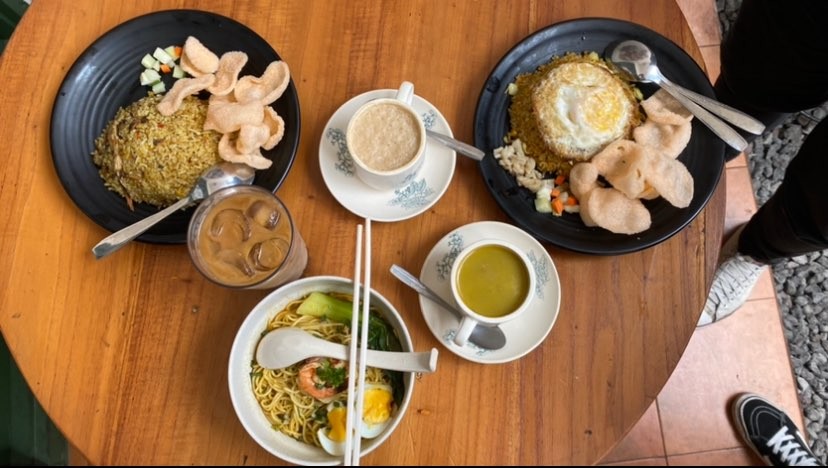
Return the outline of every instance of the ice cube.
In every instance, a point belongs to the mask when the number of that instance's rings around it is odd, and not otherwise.
[[[237,269],[246,276],[250,277],[254,276],[255,272],[245,258],[244,255],[236,250],[228,249],[223,249],[217,255],[218,262],[219,261]]]
[[[215,215],[211,224],[209,233],[211,238],[219,244],[221,249],[229,249],[238,246],[251,237],[251,229],[248,221],[243,212],[237,209],[224,209]]]
[[[257,224],[269,230],[274,230],[279,221],[280,217],[280,213],[272,203],[268,203],[262,200],[258,200],[249,206],[246,212],[247,216]]]
[[[287,256],[290,247],[290,243],[286,239],[275,237],[265,241],[255,244],[248,256],[248,260],[257,270],[264,271],[269,271],[274,270],[279,267]]]

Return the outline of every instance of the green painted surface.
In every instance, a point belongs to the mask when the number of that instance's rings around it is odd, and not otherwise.
[[[28,7],[26,3],[21,0],[0,0],[0,52],[1,54],[17,24]]]
[[[65,439],[48,417],[31,392],[15,363],[4,341],[0,338],[0,465],[6,466],[35,465],[66,465],[68,461],[68,448]]]

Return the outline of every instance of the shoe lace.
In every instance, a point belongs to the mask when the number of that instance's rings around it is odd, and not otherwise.
[[[805,450],[800,442],[792,435],[788,433],[788,428],[783,426],[767,443],[772,452],[780,457],[781,461],[789,466],[820,466],[810,452]]]
[[[723,267],[720,276],[717,280],[716,287],[712,288],[710,300],[716,305],[732,300],[734,296],[740,290],[748,285],[752,286],[762,269],[761,265],[756,264],[737,255],[730,261],[728,265]]]

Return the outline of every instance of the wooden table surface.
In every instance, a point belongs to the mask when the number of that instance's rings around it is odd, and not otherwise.
[[[347,99],[371,89],[396,87],[403,79],[416,83],[417,93],[438,106],[458,138],[471,142],[473,112],[482,84],[497,61],[518,41],[549,24],[580,17],[611,17],[635,21],[673,39],[702,64],[697,45],[676,3],[666,1],[394,1],[384,2],[231,0],[122,2],[38,0],[30,7],[0,60],[0,205],[4,221],[0,226],[0,329],[33,392],[68,439],[94,464],[280,464],[247,435],[232,410],[226,378],[230,344],[247,313],[268,291],[227,290],[207,282],[192,266],[185,246],[135,243],[98,262],[89,249],[108,234],[75,206],[58,181],[49,150],[50,114],[57,90],[70,65],[96,38],[123,21],[148,12],[174,8],[198,8],[235,18],[266,38],[290,66],[301,102],[302,134],[295,165],[277,193],[291,209],[311,255],[305,275],[352,276],[354,231],[361,219],[340,206],[321,181],[317,152],[325,121]],[[374,223],[373,286],[395,304],[406,319],[417,350],[441,349],[438,372],[420,379],[405,419],[387,442],[363,460],[363,464],[587,464],[599,461],[640,417],[670,377],[693,331],[713,273],[724,216],[724,183],[701,215],[679,234],[656,247],[623,256],[595,257],[548,247],[562,279],[561,313],[553,330],[541,346],[520,360],[500,365],[477,365],[448,352],[430,333],[420,313],[417,295],[385,272],[393,262],[417,273],[433,244],[452,229],[477,220],[509,221],[488,193],[474,161],[460,156],[451,186],[441,200],[421,216],[397,223]]]

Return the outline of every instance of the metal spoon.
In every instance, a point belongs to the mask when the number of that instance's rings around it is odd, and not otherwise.
[[[665,77],[657,66],[656,57],[646,45],[638,41],[632,40],[627,40],[616,43],[610,44],[605,52],[605,58],[637,81],[656,83],[672,95],[704,124],[728,144],[740,151],[745,150],[747,143],[744,138],[724,122],[714,116],[710,112],[714,113],[737,126],[753,134],[761,134],[764,130],[764,126],[761,122],[742,112],[680,86],[674,83]]]
[[[126,244],[174,212],[190,205],[205,198],[211,194],[223,188],[239,185],[250,185],[254,179],[255,171],[247,165],[224,162],[211,167],[202,174],[188,196],[168,207],[146,218],[116,232],[105,238],[91,250],[98,260],[118,250]]]
[[[460,320],[464,317],[463,313],[459,311],[444,300],[432,290],[409,272],[394,263],[390,270],[393,275],[405,284],[413,289],[421,295],[429,299],[453,314]],[[469,342],[482,348],[494,350],[499,349],[504,347],[506,343],[506,337],[502,330],[498,326],[488,327],[479,325],[474,328],[469,338]]]
[[[284,368],[311,357],[326,357],[346,361],[349,357],[349,347],[344,345],[318,338],[304,330],[297,328],[288,327],[273,330],[266,334],[259,342],[256,353],[256,360],[262,367],[270,369],[279,369]],[[434,372],[436,368],[438,353],[437,349],[432,348],[431,352],[395,352],[371,350],[367,350],[366,357],[366,365],[371,367],[408,372]]]
[[[426,129],[427,136],[432,139],[433,139],[458,153],[478,161],[482,160],[485,155],[483,151],[473,146],[443,134]]]

